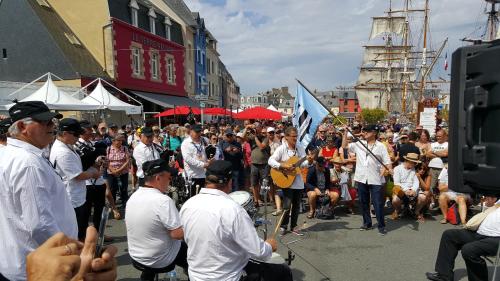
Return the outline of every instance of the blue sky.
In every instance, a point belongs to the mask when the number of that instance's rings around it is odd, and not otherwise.
[[[353,86],[356,82],[363,53],[362,46],[369,43],[368,38],[371,28],[371,16],[381,16],[388,7],[389,0],[225,0],[184,0],[193,11],[198,11],[205,20],[206,26],[218,41],[219,52],[222,59],[240,86],[242,94],[249,95],[268,90],[274,87],[289,86],[295,88],[295,78],[302,80],[309,88],[321,90],[331,90],[338,86]],[[430,0],[430,34],[431,47],[438,48],[447,36],[450,42],[443,52],[447,54],[451,66],[451,52],[462,45],[461,38],[471,35],[479,36],[482,32],[481,26],[485,25],[486,17],[483,13],[485,5],[483,0]],[[435,66],[438,71],[434,77],[448,77],[449,72],[443,71],[443,60]],[[412,0],[413,7],[423,7],[424,0]],[[403,0],[392,0],[395,9],[401,7]],[[424,14],[415,14],[413,22],[420,22]],[[413,39],[416,43],[421,35],[416,33]]]

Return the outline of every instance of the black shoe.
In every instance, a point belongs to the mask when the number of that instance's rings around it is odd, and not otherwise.
[[[445,278],[440,274],[436,272],[426,272],[426,276],[428,280],[439,281],[447,281],[447,279]]]
[[[360,227],[360,231],[362,231],[371,230],[372,228],[372,226],[369,226],[363,225]]]
[[[387,233],[388,232],[384,229],[386,228],[379,228],[378,231],[381,236],[385,236]]]

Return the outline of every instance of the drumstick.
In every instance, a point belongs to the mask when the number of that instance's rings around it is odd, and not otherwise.
[[[280,217],[280,218],[278,222],[278,224],[277,224],[272,236],[270,237],[273,239],[275,239],[275,237],[279,229],[284,218],[285,213],[291,211],[288,209],[286,210],[284,210],[284,211]]]

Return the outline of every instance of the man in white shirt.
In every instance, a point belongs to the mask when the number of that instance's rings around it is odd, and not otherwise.
[[[26,280],[26,255],[38,247],[54,234],[61,232],[72,238],[77,238],[77,224],[71,203],[60,176],[56,173],[48,159],[43,156],[43,149],[53,141],[54,135],[54,126],[53,118],[62,118],[62,114],[52,113],[44,103],[35,101],[31,102],[20,102],[14,105],[9,111],[13,123],[9,130],[10,137],[7,142],[7,146],[1,149],[0,174],[0,205],[2,209],[0,213],[0,272],[7,278],[11,280]]]
[[[133,153],[133,157],[135,160],[137,167],[137,171],[136,173],[138,180],[139,187],[144,185],[144,174],[142,168],[142,166],[145,162],[160,159],[160,154],[158,150],[156,150],[153,144],[153,132],[151,127],[144,127],[141,131],[141,138],[140,136],[141,141],[135,147]]]
[[[125,219],[127,231],[128,251],[133,261],[134,266],[142,271],[141,280],[153,281],[157,273],[171,272],[177,264],[187,270],[187,245],[181,241],[184,235],[178,211],[173,200],[166,195],[172,175],[176,173],[175,169],[169,167],[166,161],[159,159],[145,162],[142,167],[143,168],[145,184],[132,194],[126,205]]]
[[[399,165],[394,170],[394,185],[392,197],[392,204],[394,208],[394,211],[392,215],[392,219],[395,220],[399,218],[402,202],[408,207],[411,201],[416,201],[415,212],[421,220],[420,211],[426,202],[426,198],[424,194],[419,192],[419,181],[416,175],[415,165],[421,163],[419,160],[419,155],[415,153],[409,153],[403,157],[405,161]]]
[[[269,259],[277,247],[277,242],[273,239],[263,240],[259,237],[249,216],[245,209],[236,202],[228,195],[232,187],[232,169],[230,161],[215,160],[207,168],[206,187],[201,189],[200,193],[187,201],[183,206],[180,213],[182,223],[184,230],[184,238],[188,246],[189,279],[193,281],[239,281],[244,269],[249,276],[263,277],[265,281],[292,281],[291,270],[285,265],[275,265],[252,262],[250,258],[265,261]]]
[[[454,266],[454,262],[459,250],[465,262],[467,270],[468,280],[473,281],[488,281],[488,271],[485,260],[481,257],[496,255],[498,249],[500,238],[500,208],[498,208],[486,216],[476,232],[464,229],[448,229],[443,232],[435,265],[435,273],[426,272],[426,275],[429,280],[442,281],[454,280],[454,276],[453,272]]]
[[[296,128],[292,127],[288,127],[285,131],[285,136],[286,142],[276,149],[269,159],[268,164],[274,169],[293,170],[297,167],[283,163],[289,160],[291,157],[296,156],[300,159],[307,157],[307,161],[301,162],[301,167],[307,167],[313,163],[313,156],[307,156],[304,148],[297,143],[298,132]],[[283,208],[285,213],[280,228],[281,234],[283,235],[287,232],[287,228],[290,220],[290,231],[298,236],[302,236],[304,235],[297,226],[297,222],[299,213],[300,203],[304,186],[304,181],[301,174],[299,172],[289,188],[282,189],[284,198],[283,201]],[[291,221],[290,218],[289,211],[291,207]]]
[[[372,228],[372,223],[369,204],[370,204],[370,196],[374,208],[378,224],[378,230],[381,235],[385,235],[384,205],[383,196],[385,193],[385,183],[384,174],[387,168],[392,173],[392,167],[390,158],[385,145],[377,140],[377,135],[380,128],[376,125],[369,125],[363,128],[362,133],[365,139],[347,144],[347,130],[344,131],[342,145],[344,149],[348,148],[350,153],[356,154],[356,167],[354,179],[358,189],[361,210],[363,218],[363,224],[359,230],[368,230]]]
[[[94,178],[95,179],[99,178],[102,174],[97,171],[83,171],[82,163],[79,154],[75,151],[74,146],[83,130],[79,122],[76,119],[68,118],[60,120],[57,134],[57,138],[52,146],[50,153],[50,161],[62,179],[73,206],[78,224],[78,236],[79,240],[83,241],[85,237],[89,217],[86,202],[86,180]]]
[[[204,186],[205,182],[205,169],[214,159],[207,159],[205,149],[209,142],[205,138],[201,136],[202,126],[198,124],[195,124],[190,131],[190,137],[185,138],[181,145],[181,150],[184,163],[184,167],[187,178],[191,179],[192,183],[190,190],[190,196],[194,196],[200,190],[196,190]]]
[[[443,159],[448,157],[448,147],[447,134],[445,130],[441,129],[436,132],[435,138],[436,136],[436,142],[431,143],[431,150],[427,152],[425,156],[429,159],[431,159],[428,164],[429,170],[431,177],[431,181],[430,192],[436,192],[437,190],[439,180],[438,179],[440,173],[444,166]]]

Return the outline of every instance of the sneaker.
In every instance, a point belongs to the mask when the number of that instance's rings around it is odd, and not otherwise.
[[[296,235],[299,236],[304,236],[304,233],[298,228],[294,228],[291,232]]]
[[[282,227],[280,227],[279,232],[281,236],[282,236],[286,235],[287,231],[287,229]]]
[[[378,231],[381,236],[385,236],[387,234],[387,230],[386,232],[385,228],[381,228],[379,229],[378,230]]]
[[[391,201],[387,199],[385,202],[385,205],[387,208],[391,208],[392,204],[392,202]]]
[[[373,229],[372,228],[372,226],[370,226],[362,225],[359,230],[361,231],[365,231]]]

